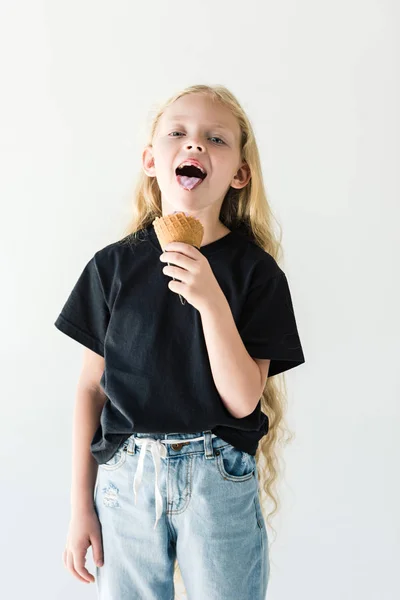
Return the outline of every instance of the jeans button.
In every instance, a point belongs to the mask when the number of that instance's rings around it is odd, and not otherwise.
[[[183,443],[173,443],[175,444],[171,444],[171,448],[174,450],[179,450],[183,447]]]

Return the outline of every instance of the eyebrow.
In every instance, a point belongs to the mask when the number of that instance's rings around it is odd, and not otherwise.
[[[228,132],[233,134],[233,131],[227,126],[220,123],[214,122],[216,123],[210,123],[210,127],[216,127],[222,130],[224,130]],[[188,117],[187,115],[186,115],[175,115],[173,116],[167,118],[172,122],[179,121],[189,118]]]

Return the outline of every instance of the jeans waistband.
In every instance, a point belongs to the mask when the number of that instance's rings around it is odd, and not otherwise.
[[[133,454],[136,447],[142,447],[145,439],[151,440],[159,446],[160,442],[165,450],[161,455],[163,458],[189,453],[204,451],[205,458],[214,458],[214,450],[229,444],[211,432],[211,430],[205,430],[203,431],[188,433],[152,433],[134,432],[123,444],[126,448],[129,454]],[[146,450],[150,452],[149,443]]]

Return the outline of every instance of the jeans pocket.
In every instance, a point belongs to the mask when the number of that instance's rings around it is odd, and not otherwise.
[[[216,463],[219,471],[222,477],[231,481],[239,482],[248,480],[255,476],[256,466],[255,457],[246,452],[239,449],[230,444],[229,444],[215,451],[216,457]]]

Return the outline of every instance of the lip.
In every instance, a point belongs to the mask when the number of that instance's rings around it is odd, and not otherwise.
[[[207,170],[202,163],[195,159],[188,158],[180,161],[175,169],[175,172],[181,163],[186,162],[199,167],[204,171],[206,176],[208,175]]]

